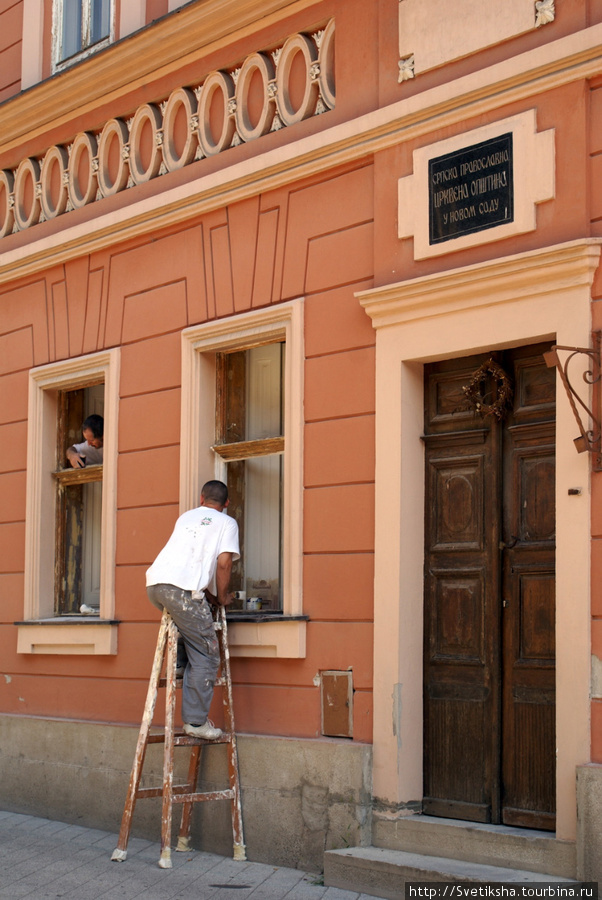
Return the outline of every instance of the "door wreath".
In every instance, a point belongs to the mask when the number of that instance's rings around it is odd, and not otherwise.
[[[499,364],[491,358],[486,361],[473,373],[470,383],[463,387],[463,392],[475,410],[481,417],[492,416],[501,421],[505,416],[511,404],[513,396],[513,389],[510,377]],[[490,379],[495,383],[495,396],[491,403],[484,402],[487,395],[482,389]]]

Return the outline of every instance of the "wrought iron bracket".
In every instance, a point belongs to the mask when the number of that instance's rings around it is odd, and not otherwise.
[[[556,368],[566,392],[572,410],[581,435],[573,441],[579,453],[587,451],[591,454],[593,471],[602,471],[602,452],[601,397],[600,393],[602,373],[601,348],[602,344],[602,332],[596,330],[592,335],[593,348],[583,348],[555,345],[547,352],[543,354],[547,366]],[[582,375],[583,381],[592,389],[587,394],[588,399],[593,409],[580,397],[569,378],[569,367],[576,358],[584,356],[590,361],[590,365]],[[559,352],[568,353],[562,360]],[[589,400],[590,392],[593,399]]]

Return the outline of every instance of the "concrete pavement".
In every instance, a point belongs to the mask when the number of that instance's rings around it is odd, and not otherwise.
[[[239,862],[207,852],[172,853],[173,869],[158,868],[159,844],[136,838],[129,840],[127,861],[111,862],[111,853],[116,848],[117,834],[17,813],[0,811],[0,900],[20,900],[27,897],[36,900],[130,900],[143,897],[148,900],[246,900],[371,900],[366,894],[322,886],[319,876],[298,870],[251,862]]]

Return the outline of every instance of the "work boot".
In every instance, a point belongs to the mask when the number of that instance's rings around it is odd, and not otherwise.
[[[214,726],[208,719],[203,725],[197,725],[185,723],[183,725],[184,732],[190,736],[200,738],[207,740],[216,740],[222,736],[222,730]]]

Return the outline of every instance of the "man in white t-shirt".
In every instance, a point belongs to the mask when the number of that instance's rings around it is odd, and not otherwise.
[[[219,663],[219,648],[208,600],[226,606],[232,602],[233,596],[229,591],[232,563],[239,558],[238,524],[224,512],[229,503],[227,486],[220,481],[209,481],[202,488],[199,507],[179,516],[169,540],[146,573],[146,583],[149,599],[159,610],[167,609],[177,626],[185,647],[187,658],[183,679],[182,714],[185,733],[214,741],[223,733],[207,719]]]
[[[103,465],[103,450],[104,422],[103,417],[97,414],[92,414],[85,419],[82,425],[82,435],[85,441],[70,446],[66,451],[66,456],[72,467],[76,468],[88,465]]]

